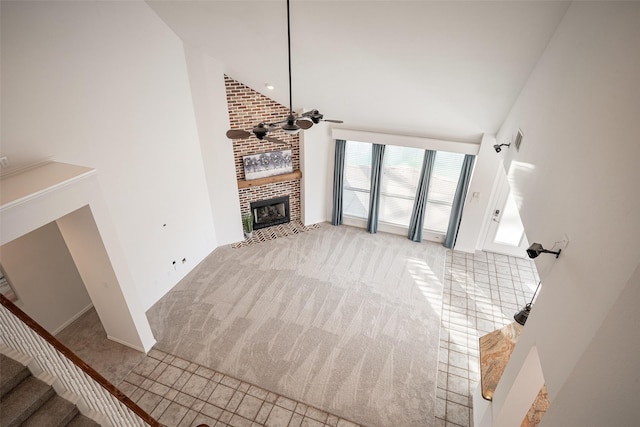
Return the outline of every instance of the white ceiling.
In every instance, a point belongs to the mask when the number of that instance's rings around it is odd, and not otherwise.
[[[291,21],[293,110],[317,108],[328,118],[343,119],[345,128],[411,135],[478,141],[483,133],[496,133],[567,9],[569,2],[549,1],[316,1],[296,0],[291,2]],[[199,47],[222,63],[228,75],[288,106],[288,97],[286,1],[146,1],[185,43]],[[274,84],[277,89],[270,92],[264,87],[267,82]]]

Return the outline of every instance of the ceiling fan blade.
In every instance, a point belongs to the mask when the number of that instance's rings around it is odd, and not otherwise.
[[[230,139],[240,139],[247,138],[252,135],[251,134],[250,132],[243,130],[233,129],[226,131],[226,136]]]
[[[305,130],[310,128],[313,124],[313,122],[309,120],[298,119],[296,122],[301,129]]]
[[[323,121],[334,123],[343,123],[343,121],[341,120],[335,120],[327,119],[323,119]]]
[[[281,140],[277,138],[266,136],[264,139],[270,142],[277,143],[281,144],[290,145],[290,144]]]

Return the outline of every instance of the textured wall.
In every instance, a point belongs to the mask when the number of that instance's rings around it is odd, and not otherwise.
[[[286,119],[289,111],[287,107],[283,106],[237,81],[225,75],[225,81],[231,129],[239,129],[250,130],[260,122],[270,123]],[[249,212],[250,203],[255,201],[288,195],[290,199],[290,210],[291,220],[300,220],[301,213],[300,180],[268,184],[251,188],[239,189],[239,197],[242,214]],[[253,136],[246,139],[233,140],[236,173],[237,179],[244,179],[242,157],[246,155],[255,154],[291,148],[292,152],[294,170],[300,169],[299,135],[290,136],[281,131],[277,131],[272,135],[292,145],[291,146],[259,140]]]

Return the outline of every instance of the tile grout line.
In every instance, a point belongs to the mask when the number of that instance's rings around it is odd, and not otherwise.
[[[473,425],[472,395],[479,382],[479,356],[478,341],[479,337],[512,322],[512,315],[532,297],[538,278],[535,264],[530,260],[483,252],[470,254],[448,250],[446,256],[440,347],[436,399],[436,427],[469,427]]]
[[[274,427],[299,427],[303,424],[309,427],[359,427],[359,425],[345,419],[308,405],[268,391],[259,387],[174,356],[153,348],[144,360],[137,365],[121,383],[120,388],[144,409],[161,422],[171,421],[170,426],[195,426],[201,423],[207,423],[211,427],[228,425],[242,427],[262,426],[266,423]],[[220,400],[210,401],[220,385],[221,394],[227,388],[233,392]],[[170,366],[174,368],[174,381],[165,379],[170,385],[162,383],[163,375]],[[201,383],[199,388],[186,390],[192,381]],[[189,378],[179,382],[187,373]],[[187,399],[181,396],[187,396],[192,399]],[[182,371],[178,374],[175,369]],[[247,409],[254,403],[253,408]],[[202,376],[199,372],[209,376]],[[176,364],[184,366],[179,368]],[[207,387],[211,388],[205,393]]]

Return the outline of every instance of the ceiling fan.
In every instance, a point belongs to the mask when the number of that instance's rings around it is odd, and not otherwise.
[[[322,121],[336,123],[344,123],[340,120],[334,120],[324,119],[324,116],[317,110],[312,110],[297,116],[293,113],[292,106],[291,50],[290,31],[290,23],[289,0],[287,0],[287,27],[288,49],[289,92],[289,114],[286,119],[278,122],[268,124],[260,123],[254,127],[251,131],[238,129],[231,129],[226,132],[226,136],[230,139],[242,139],[250,137],[252,133],[260,140],[265,140],[276,143],[288,144],[286,142],[267,135],[280,129],[289,135],[295,135],[301,130],[305,130]]]

